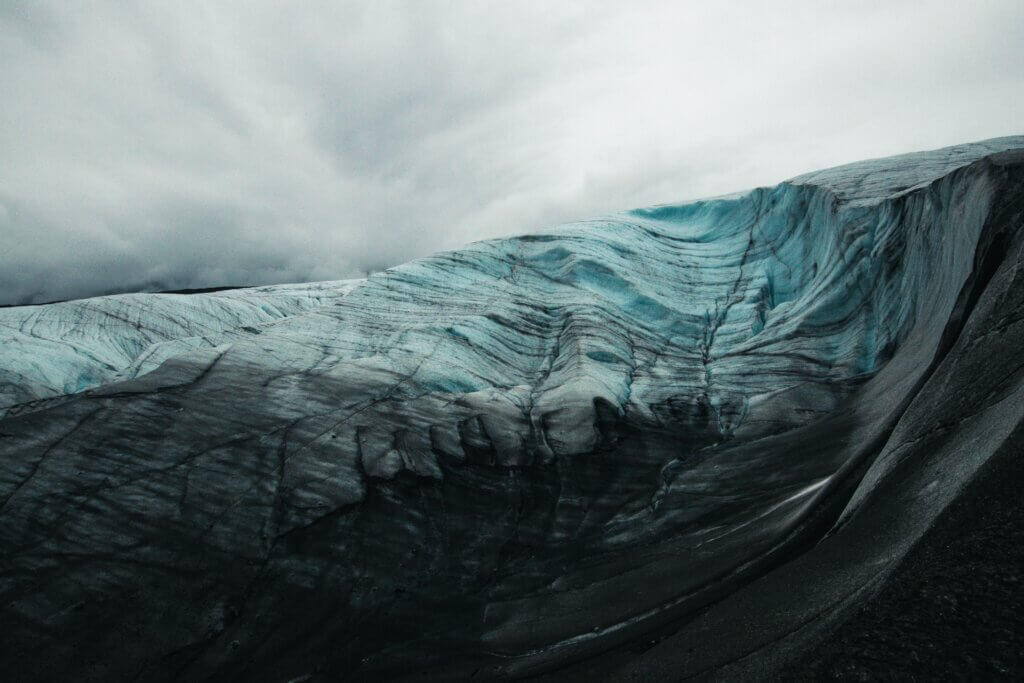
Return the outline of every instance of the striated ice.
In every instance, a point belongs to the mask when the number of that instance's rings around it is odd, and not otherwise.
[[[522,677],[599,656],[601,664],[577,665],[574,675],[650,680],[722,672],[749,679],[777,638],[808,638],[837,619],[852,596],[871,591],[1020,421],[1024,407],[1012,336],[1020,320],[1022,136],[838,167],[737,195],[630,211],[515,238],[485,241],[388,269],[363,280],[259,288],[200,295],[137,294],[0,310],[0,451],[0,538],[10,551],[0,563],[0,598],[17,625],[4,648],[29,653],[57,640],[102,658],[128,638],[132,652],[108,666],[111,679],[174,672],[176,677],[286,680],[307,675],[384,677],[424,670],[441,679]],[[111,624],[137,592],[162,616],[126,636]],[[669,624],[676,630],[648,654],[619,658],[614,648],[634,645]],[[962,435],[991,435],[968,449],[947,426],[964,423]],[[69,673],[77,655],[67,654],[51,672]],[[917,495],[922,478],[942,482]]]
[[[342,297],[361,281],[352,280],[295,285],[281,285],[195,294],[124,294],[43,305],[0,308],[0,416],[12,405],[74,393],[118,379],[130,378],[153,369],[171,356],[214,346],[236,334],[257,334],[266,323],[302,313]]]

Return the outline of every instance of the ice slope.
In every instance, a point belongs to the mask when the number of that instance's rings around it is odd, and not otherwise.
[[[516,238],[483,242],[390,269],[360,282],[238,292],[222,300],[117,297],[1,312],[20,342],[0,350],[10,401],[86,389],[66,399],[19,404],[0,425],[0,540],[9,551],[0,562],[0,599],[12,628],[0,661],[29,657],[36,679],[69,674],[83,656],[101,663],[102,678],[208,676],[318,680],[347,675],[508,678],[552,671],[671,680],[715,671],[762,672],[782,638],[793,651],[843,615],[852,596],[869,595],[960,488],[1020,423],[1020,357],[1013,339],[1023,314],[1018,279],[1024,136],[842,166],[730,197],[638,210]],[[97,306],[139,322],[146,333],[104,330]],[[910,468],[924,446],[934,458]]]
[[[338,364],[380,355],[401,370],[418,344],[433,350],[415,377],[424,389],[464,393],[496,388],[514,398],[526,386],[540,403],[536,412],[549,413],[547,403],[564,406],[563,396],[585,413],[595,397],[652,418],[668,399],[687,402],[691,411],[711,411],[722,434],[735,430],[770,393],[803,382],[825,385],[870,371],[919,312],[919,304],[891,294],[923,289],[913,280],[939,265],[943,271],[956,254],[885,274],[883,260],[902,261],[906,227],[876,208],[861,206],[937,178],[1012,139],[859,164],[803,176],[778,186],[734,197],[633,211],[603,220],[564,226],[549,233],[483,243],[395,268],[370,280],[359,294],[331,315],[359,320],[354,329],[340,331]],[[147,371],[175,353],[223,343],[223,333],[299,314],[345,296],[359,280],[188,295],[120,295],[51,305],[0,309],[2,337],[0,394],[7,405],[80,390]],[[587,451],[593,443],[584,434],[553,437]],[[378,334],[378,329],[397,329],[412,346]],[[292,336],[292,325],[275,325],[282,336]],[[578,423],[574,412],[563,421]]]
[[[125,294],[43,305],[0,308],[0,417],[14,405],[81,391],[116,379],[129,378],[152,369],[172,355],[221,344],[235,333],[254,332],[271,321],[301,313],[339,298],[358,284],[356,280],[293,285],[284,285],[192,294]]]

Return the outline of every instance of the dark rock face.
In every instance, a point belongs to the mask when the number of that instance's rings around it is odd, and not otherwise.
[[[489,242],[408,264],[359,283],[339,283],[299,295],[268,288],[195,299],[142,295],[0,311],[7,349],[0,351],[7,415],[0,423],[0,600],[5,634],[0,646],[0,675],[11,680],[233,679],[270,680],[584,678],[646,680],[771,677],[781,671],[821,672],[811,649],[885,586],[902,561],[987,462],[1015,457],[1024,409],[1024,230],[1024,138],[1005,139],[832,169],[734,197],[639,211],[534,236]]]
[[[1024,477],[1024,428],[1020,425],[906,558],[877,597],[866,603],[853,618],[800,660],[777,673],[776,680],[830,680],[840,678],[859,680],[983,680],[1018,679],[1024,664],[1024,632],[1020,627],[1020,616],[1024,609],[1024,592],[1020,591],[1021,570],[1024,565],[1024,500],[1019,493]]]

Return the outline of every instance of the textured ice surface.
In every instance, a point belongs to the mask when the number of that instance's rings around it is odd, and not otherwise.
[[[402,375],[401,397],[435,394],[508,407],[493,418],[504,456],[518,461],[591,450],[596,442],[595,403],[654,422],[688,420],[721,436],[774,431],[804,420],[808,411],[826,412],[845,394],[851,380],[876,370],[920,316],[949,306],[974,254],[959,245],[974,242],[985,216],[986,185],[940,184],[927,197],[894,205],[882,200],[946,175],[984,155],[1021,144],[1021,137],[859,163],[806,175],[784,184],[726,198],[643,209],[517,238],[489,241],[403,265],[362,281],[270,287],[197,295],[135,294],[0,310],[0,407],[81,390],[149,371],[171,356],[230,342],[230,357],[302,372],[309,369],[362,377]]]
[[[0,308],[0,417],[12,405],[78,392],[116,379],[129,378],[152,369],[171,356],[217,345],[239,334],[257,334],[266,323],[302,313],[342,297],[361,281],[352,280],[309,284],[269,286],[201,294],[125,294],[35,306]]]
[[[167,675],[287,679],[299,676],[389,675],[426,669],[441,677],[516,677],[600,654],[625,677],[671,679],[731,665],[802,623],[822,624],[885,573],[1020,419],[1019,368],[1011,364],[966,389],[957,384],[981,357],[1015,358],[1006,336],[1017,322],[1021,165],[1021,136],[840,167],[730,197],[636,210],[516,238],[487,241],[399,266],[361,281],[261,288],[208,295],[128,295],[1,311],[0,390],[10,413],[0,424],[0,539],[10,551],[0,565],[0,597],[14,627],[3,652],[33,652],[57,640],[103,661],[110,678]],[[669,624],[677,630],[655,659],[613,654]],[[918,444],[929,444],[930,466],[957,465],[933,483],[911,481]],[[889,535],[844,556],[868,535],[849,535],[874,514]],[[67,673],[77,654],[40,663],[37,677]],[[131,594],[162,615],[156,622],[132,615]],[[963,426],[932,443],[936,422]],[[962,434],[986,435],[972,451],[955,440]],[[122,650],[131,645],[116,663],[98,653]],[[877,502],[885,485],[898,491]]]

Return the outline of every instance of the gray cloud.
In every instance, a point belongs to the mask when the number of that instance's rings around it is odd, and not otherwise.
[[[505,2],[225,3],[7,2],[0,10],[0,303],[38,301],[141,288],[181,288],[349,277],[472,240],[520,232],[622,209],[738,190],[843,162],[1018,132],[1024,117],[1024,6],[1016,0],[971,2],[587,3]]]

